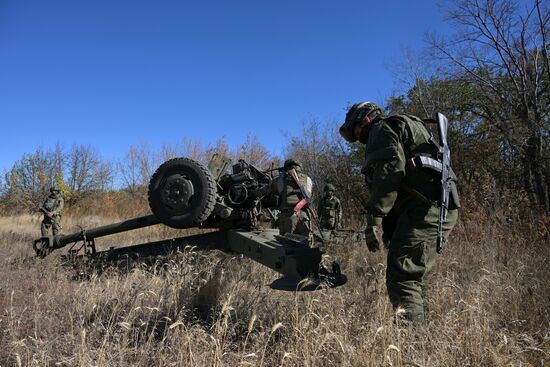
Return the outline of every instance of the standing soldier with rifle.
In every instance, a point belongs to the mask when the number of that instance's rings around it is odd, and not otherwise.
[[[321,228],[325,230],[332,230],[337,229],[341,227],[342,213],[342,209],[340,200],[334,195],[335,187],[331,184],[326,184],[324,188],[324,196],[320,199],[318,209],[320,220]]]
[[[62,211],[64,206],[64,200],[61,194],[59,189],[55,187],[50,187],[50,194],[47,198],[43,204],[39,209],[44,215],[44,217],[41,226],[41,233],[43,237],[57,235],[62,227],[61,227],[60,223],[62,215]]]
[[[419,117],[408,115],[383,116],[381,108],[372,102],[361,102],[353,105],[347,112],[345,121],[340,128],[340,135],[349,142],[359,141],[366,145],[366,155],[362,170],[369,189],[367,227],[365,231],[367,248],[373,252],[379,250],[383,242],[388,249],[386,277],[386,284],[390,300],[394,308],[401,307],[405,309],[405,318],[417,325],[425,321],[425,301],[426,281],[446,238],[455,225],[460,205],[456,185],[456,177],[450,168],[450,155],[446,140],[447,122],[443,115],[438,116],[439,144]]]

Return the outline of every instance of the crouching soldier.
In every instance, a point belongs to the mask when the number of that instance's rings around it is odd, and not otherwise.
[[[44,237],[57,235],[62,228],[60,224],[64,205],[64,200],[61,194],[59,189],[52,187],[50,190],[50,194],[39,209],[44,215],[41,226],[41,235]]]

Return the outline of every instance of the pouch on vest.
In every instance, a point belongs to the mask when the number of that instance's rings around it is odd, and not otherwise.
[[[453,202],[457,209],[461,207],[458,191],[457,187],[456,182],[455,180],[451,179],[451,186],[450,195]]]
[[[395,147],[388,147],[386,148],[380,149],[373,152],[367,154],[366,158],[361,170],[361,173],[366,175],[369,168],[374,162],[381,161],[387,161],[396,160],[398,157]]]

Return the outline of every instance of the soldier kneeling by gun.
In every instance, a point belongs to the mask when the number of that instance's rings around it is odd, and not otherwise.
[[[64,206],[64,200],[61,194],[59,189],[55,187],[50,187],[50,194],[47,198],[43,204],[38,210],[44,214],[44,217],[41,224],[41,235],[44,237],[53,236],[57,235],[62,228],[60,224],[62,215],[62,211]]]

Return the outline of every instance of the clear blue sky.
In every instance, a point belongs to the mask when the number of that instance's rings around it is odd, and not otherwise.
[[[164,143],[175,144],[185,137],[211,143],[224,136],[230,145],[235,146],[243,142],[248,134],[254,134],[274,154],[280,154],[285,143],[283,131],[291,132],[303,120],[313,117],[323,121],[343,118],[345,105],[361,100],[373,100],[381,103],[392,92],[395,83],[385,65],[400,58],[402,48],[421,49],[424,32],[448,28],[433,1],[324,1],[316,0],[150,1],[86,0],[48,1],[0,0],[0,123],[1,129],[0,172],[10,168],[23,154],[32,152],[39,146],[49,148],[58,142],[69,148],[72,144],[92,144],[104,158],[111,160],[122,158],[129,146],[149,142],[154,148]]]

